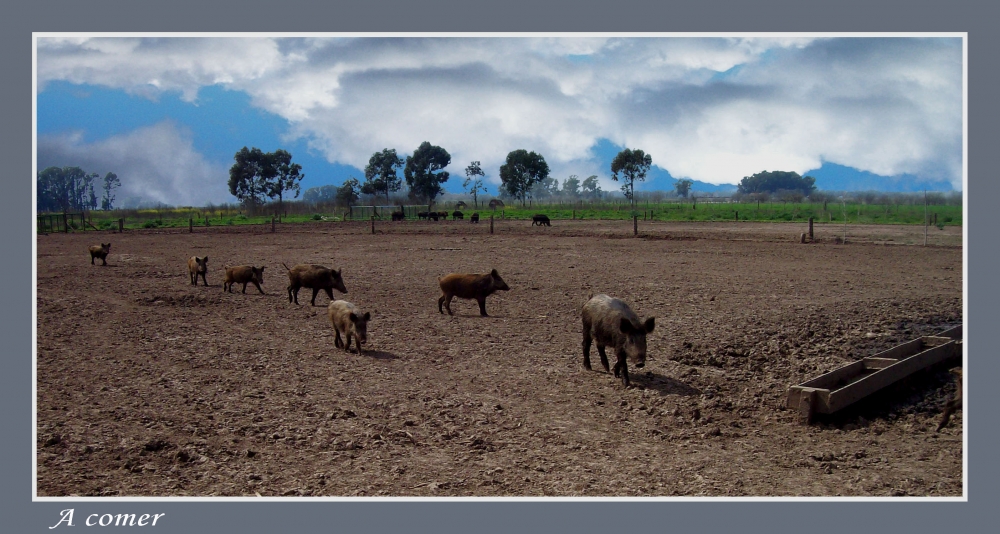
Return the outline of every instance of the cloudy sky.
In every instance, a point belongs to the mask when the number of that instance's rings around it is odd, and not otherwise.
[[[768,169],[816,175],[821,188],[834,189],[839,175],[870,178],[872,187],[963,189],[963,42],[955,37],[551,37],[107,37],[54,36],[37,38],[37,167],[77,165],[89,172],[116,172],[123,185],[117,197],[184,205],[233,201],[226,184],[234,153],[244,146],[289,150],[306,175],[302,188],[341,183],[349,176],[361,177],[370,155],[387,147],[410,155],[423,140],[443,147],[452,155],[450,191],[460,191],[466,165],[480,160],[494,194],[506,153],[521,148],[543,154],[555,177],[599,175],[606,190],[618,190],[610,178],[609,159],[624,146],[648,152],[659,175],[711,184],[737,184],[742,177]],[[672,182],[656,182],[665,190]]]

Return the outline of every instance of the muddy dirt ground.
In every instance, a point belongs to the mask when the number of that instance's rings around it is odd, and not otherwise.
[[[818,225],[815,244],[799,244],[805,225],[641,223],[639,239],[628,222],[556,221],[551,228],[532,228],[528,221],[497,221],[493,236],[488,221],[475,225],[459,221],[378,223],[375,236],[367,223],[325,223],[248,227],[40,235],[37,240],[37,495],[52,496],[962,496],[962,411],[939,433],[935,432],[943,404],[955,387],[946,364],[921,374],[839,415],[805,427],[785,404],[788,386],[919,336],[936,333],[963,321],[961,228],[931,229],[927,248],[922,227],[849,227],[847,245],[834,242],[844,227]],[[656,316],[646,368],[633,370],[629,389],[600,367],[595,350],[593,372],[582,368],[580,308],[592,292],[622,297],[642,316]],[[365,354],[336,350],[322,292],[313,308],[304,288],[297,305],[288,302],[283,264],[322,263],[342,270],[350,301],[373,313]],[[488,318],[480,318],[475,301],[453,301],[454,317],[437,312],[437,277],[449,272],[486,272],[495,267],[512,289],[487,299]],[[264,293],[222,292],[222,264],[265,265]],[[186,259],[209,255],[208,287],[190,285]],[[108,266],[91,266],[88,245],[111,241]]]

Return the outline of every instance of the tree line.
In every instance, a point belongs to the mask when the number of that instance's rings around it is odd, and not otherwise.
[[[443,169],[451,163],[451,156],[445,149],[425,141],[413,153],[405,158],[398,155],[395,149],[386,148],[372,155],[364,170],[365,182],[351,176],[340,186],[323,186],[307,190],[302,200],[313,202],[336,202],[349,205],[358,201],[362,195],[384,196],[387,205],[390,201],[390,194],[401,190],[404,178],[409,189],[409,199],[432,204],[444,191],[442,185],[449,180],[450,174]],[[510,152],[499,169],[500,185],[498,189],[499,196],[515,199],[523,205],[531,198],[544,198],[559,194],[581,198],[599,198],[603,195],[596,174],[582,180],[574,174],[564,181],[560,190],[558,179],[550,177],[550,169],[543,156],[533,151],[519,149]],[[634,204],[634,187],[636,181],[643,181],[651,165],[652,158],[641,150],[624,149],[611,164],[612,180],[621,181],[623,194]],[[463,189],[473,197],[474,204],[478,205],[478,193],[487,191],[484,172],[480,161],[472,161],[465,169]],[[692,181],[687,180],[682,183],[685,195]],[[403,178],[398,177],[401,169]]]
[[[102,179],[97,172],[89,173],[78,167],[58,167],[52,166],[38,172],[36,179],[37,212],[62,212],[92,210],[100,208],[104,210],[114,209],[114,190],[121,185],[116,173],[108,172]],[[103,194],[99,200],[95,184]]]

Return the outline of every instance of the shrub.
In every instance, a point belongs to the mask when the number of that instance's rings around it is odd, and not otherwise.
[[[159,221],[153,220],[149,220],[151,221],[147,221],[143,224],[143,228],[149,229],[152,228],[156,228],[160,226],[160,225]]]

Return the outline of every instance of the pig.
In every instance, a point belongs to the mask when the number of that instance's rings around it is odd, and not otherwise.
[[[478,223],[480,218],[478,212],[474,212],[470,218],[470,223]]]
[[[443,220],[447,220],[448,215],[449,215],[447,211],[442,211],[438,212],[439,217]]]
[[[940,422],[935,432],[940,432],[948,423],[955,410],[962,408],[962,377],[963,373],[961,368],[956,368],[949,371],[957,377],[956,390],[945,405]]]
[[[464,216],[463,212],[457,210],[452,213],[453,220],[463,220]]]
[[[97,245],[89,247],[89,251],[91,256],[92,265],[95,265],[95,258],[102,259],[102,265],[107,265],[106,258],[110,251],[111,243],[105,244],[101,243],[98,247]]]
[[[418,212],[418,214],[417,214],[419,219],[428,219],[429,213],[427,212]]]
[[[401,221],[405,220],[405,213],[401,211],[399,212],[392,212],[391,215],[392,221]]]
[[[551,226],[549,216],[542,214],[537,214],[532,217],[532,226],[536,225],[540,226],[544,225],[547,226]]]
[[[435,220],[433,221],[438,221],[439,219],[439,213],[437,212],[429,212],[428,215],[429,218]]]
[[[438,302],[439,312],[443,314],[442,306],[447,309],[449,315],[453,315],[450,305],[453,296],[465,299],[474,299],[478,301],[481,316],[488,316],[485,306],[485,298],[498,290],[503,291],[509,290],[508,286],[499,275],[495,268],[489,274],[468,274],[452,273],[439,278],[439,284],[443,293]]]
[[[349,352],[352,338],[354,337],[358,354],[361,354],[363,344],[367,343],[367,325],[371,318],[371,312],[366,312],[362,315],[360,310],[356,305],[344,300],[334,300],[328,304],[328,315],[331,323],[336,333],[335,346]],[[343,332],[345,340],[340,339]]]
[[[290,269],[284,263],[282,264],[288,270],[289,280],[288,291],[289,301],[298,304],[297,295],[300,288],[304,287],[312,289],[311,305],[315,306],[315,299],[319,290],[324,290],[331,301],[335,300],[332,292],[333,288],[345,294],[348,292],[341,276],[342,271],[332,270],[320,265],[310,264],[299,264]]]
[[[615,350],[616,362],[613,368],[615,377],[621,376],[625,388],[630,385],[626,359],[631,359],[637,368],[644,368],[647,349],[646,336],[654,330],[655,320],[652,316],[641,322],[638,317],[624,301],[602,294],[591,297],[582,309],[583,337],[583,366],[591,371],[590,350],[592,342],[596,341],[598,353],[605,371],[610,371],[605,346],[611,347]]]
[[[252,283],[258,290],[261,294],[265,294],[259,285],[264,284],[263,277],[263,272],[265,268],[263,266],[259,268],[251,266],[231,266],[224,266],[225,272],[223,288],[224,291],[232,292],[232,288],[235,283],[242,283],[242,293],[245,294],[246,288],[248,283]]]
[[[198,276],[200,275],[206,287],[208,286],[206,277],[207,269],[208,257],[201,258],[196,256],[188,259],[188,267],[192,285],[197,285]]]

